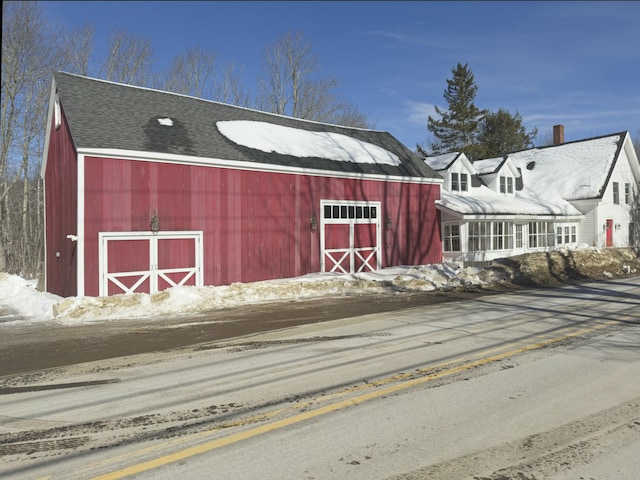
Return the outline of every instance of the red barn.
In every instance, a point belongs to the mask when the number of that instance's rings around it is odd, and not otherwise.
[[[441,177],[389,133],[337,126],[291,118],[171,93],[110,82],[58,72],[53,77],[42,172],[45,184],[46,290],[62,296],[100,296],[138,292],[152,293],[177,285],[217,285],[292,277],[318,272],[348,273],[374,270],[389,266],[440,263],[442,250],[435,201],[440,199]]]

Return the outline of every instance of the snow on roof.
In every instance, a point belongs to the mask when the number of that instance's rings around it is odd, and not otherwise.
[[[526,190],[538,192],[546,197],[551,195],[569,200],[575,200],[599,197],[607,179],[617,152],[621,134],[537,149],[533,149],[515,153],[509,155],[515,166],[520,168]]]
[[[512,215],[547,215],[580,216],[580,212],[568,202],[574,200],[596,198],[600,196],[610,173],[620,145],[623,133],[541,148],[535,148],[510,154],[506,160],[519,171],[522,178],[522,190],[516,191],[515,196],[506,196],[490,189],[483,185],[463,194],[452,193],[443,190],[442,199],[438,204],[455,212],[467,215],[495,214]],[[504,157],[474,161],[473,165],[479,175],[495,173],[505,161]],[[460,154],[452,153],[425,160],[432,166],[430,159],[436,159],[433,163],[444,168],[450,167],[450,160]]]
[[[263,122],[238,120],[236,121],[220,121],[216,123],[220,132],[231,141],[239,145],[269,153],[271,152],[303,158],[308,157],[323,158],[343,162],[375,164],[383,164],[395,166],[402,165],[399,157],[385,149],[373,144],[355,139],[342,134],[327,132],[310,131]]]
[[[440,155],[425,158],[425,162],[432,168],[437,171],[447,169],[451,164],[460,154],[459,152],[453,152]]]
[[[516,192],[514,197],[506,196],[492,190],[485,186],[481,186],[471,195],[460,195],[451,193],[445,190],[442,191],[442,197],[439,204],[453,211],[467,215],[483,214],[494,215],[533,215],[546,216],[550,215],[575,216],[582,216],[580,212],[568,202],[558,197],[551,199],[543,199],[530,192]]]
[[[478,174],[481,175],[495,173],[506,160],[502,157],[497,158],[478,160],[474,161],[473,164]]]

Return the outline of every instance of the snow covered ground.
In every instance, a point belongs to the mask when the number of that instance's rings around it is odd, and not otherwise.
[[[114,319],[163,317],[169,315],[191,315],[210,310],[258,303],[353,295],[446,289],[462,285],[483,285],[488,280],[480,280],[478,269],[470,268],[460,269],[448,264],[438,264],[412,267],[393,267],[374,272],[355,274],[313,274],[297,278],[213,287],[177,287],[155,294],[118,295],[109,297],[64,298],[36,290],[35,283],[14,275],[0,272],[0,325],[8,325],[41,322],[52,322],[69,325],[102,322]]]

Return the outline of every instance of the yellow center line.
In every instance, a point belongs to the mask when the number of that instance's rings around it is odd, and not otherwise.
[[[610,321],[588,328],[584,328],[562,336],[549,339],[507,351],[425,376],[414,378],[377,390],[368,392],[358,396],[301,413],[224,437],[193,446],[158,458],[143,462],[109,473],[98,476],[92,480],[115,480],[154,469],[245,440],[333,412],[407,389],[448,376],[478,367],[516,355],[548,346],[570,338],[602,329],[619,321]],[[511,345],[521,344],[519,342]],[[427,371],[434,369],[430,367]]]

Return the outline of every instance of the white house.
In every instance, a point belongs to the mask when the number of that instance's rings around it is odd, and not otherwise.
[[[426,163],[444,177],[442,197],[436,206],[440,210],[444,259],[472,264],[534,251],[541,251],[557,248],[576,248],[580,245],[592,245],[600,247],[622,247],[635,244],[633,219],[638,217],[637,205],[632,202],[638,192],[640,181],[640,165],[628,132],[566,143],[562,143],[563,131],[562,126],[555,126],[554,131],[555,145],[512,153],[504,157],[470,162],[463,153],[453,153],[427,158]]]

